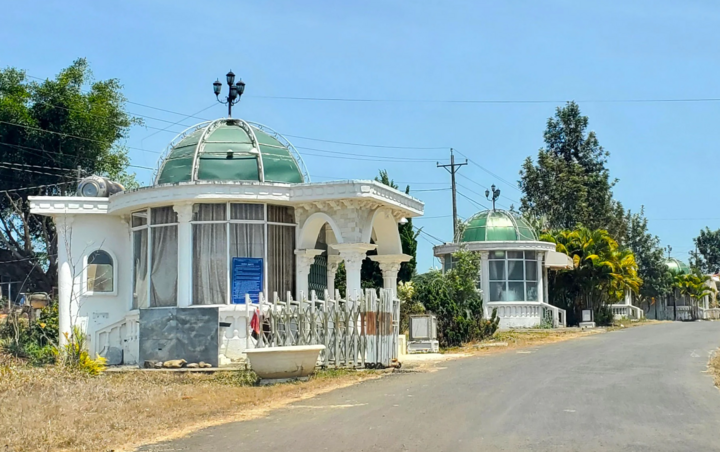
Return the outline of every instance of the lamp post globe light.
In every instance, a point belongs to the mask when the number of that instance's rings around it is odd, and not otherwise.
[[[232,117],[232,106],[239,102],[245,88],[245,84],[241,79],[235,84],[235,74],[231,71],[226,74],[226,80],[229,87],[229,92],[224,100],[219,97],[222,89],[222,83],[217,80],[213,83],[213,90],[217,99],[220,103],[228,105],[228,117]]]
[[[495,204],[500,195],[500,189],[496,189],[496,188],[495,184],[491,185],[490,190],[485,190],[485,195],[488,200],[492,201],[493,211],[495,210]],[[490,196],[492,193],[492,197]]]

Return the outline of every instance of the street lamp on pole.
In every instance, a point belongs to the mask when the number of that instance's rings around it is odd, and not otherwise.
[[[232,106],[239,102],[245,88],[245,84],[241,79],[235,84],[235,74],[231,71],[226,74],[226,80],[229,87],[229,93],[223,101],[219,96],[222,88],[222,83],[217,80],[213,83],[213,89],[217,99],[220,103],[228,105],[228,117],[232,117]]]
[[[495,204],[500,195],[500,189],[496,189],[496,187],[493,183],[490,188],[491,190],[486,189],[485,194],[486,198],[491,201],[492,201],[492,206],[493,212],[495,209]],[[490,196],[492,192],[492,197],[490,197]]]

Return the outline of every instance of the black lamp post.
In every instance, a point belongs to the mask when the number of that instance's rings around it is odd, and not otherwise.
[[[213,84],[213,89],[217,99],[220,103],[228,105],[228,117],[231,117],[232,107],[239,102],[245,88],[245,84],[241,79],[235,84],[235,74],[231,71],[226,74],[226,80],[229,87],[229,93],[225,100],[221,100],[219,96],[221,92],[222,84],[218,79]]]
[[[487,190],[485,191],[485,195],[487,199],[492,201],[493,211],[495,210],[495,204],[500,195],[500,189],[496,189],[496,187],[494,184],[490,186],[491,190]],[[490,196],[491,192],[492,194],[492,199]]]

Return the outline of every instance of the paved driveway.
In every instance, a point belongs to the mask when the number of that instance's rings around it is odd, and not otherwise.
[[[298,452],[341,451],[720,451],[720,392],[713,385],[711,377],[704,373],[709,353],[720,345],[720,322],[676,323],[644,326],[521,351],[490,356],[469,358],[443,363],[443,369],[433,373],[398,374],[329,393],[275,412],[267,418],[209,428],[182,439],[147,447],[145,451],[289,451]]]

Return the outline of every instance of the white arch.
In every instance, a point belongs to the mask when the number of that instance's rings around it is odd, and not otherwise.
[[[402,254],[402,245],[397,224],[391,210],[387,208],[379,208],[373,214],[363,229],[363,242],[370,243],[373,231],[375,232],[377,251],[378,255],[397,254]]]
[[[328,214],[321,212],[316,212],[308,217],[300,229],[297,249],[314,249],[321,229],[326,222],[329,226],[330,225],[338,244],[343,243],[343,240],[340,229],[336,222]]]

